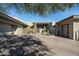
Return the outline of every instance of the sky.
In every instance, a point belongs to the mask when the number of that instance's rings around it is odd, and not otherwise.
[[[73,15],[79,15],[79,7],[74,7],[70,9],[68,9],[64,11],[53,13],[44,17],[34,14],[27,13],[25,14],[19,14],[12,10],[11,9],[11,13],[7,15],[18,18],[26,22],[57,22],[63,20],[68,17],[72,16]]]

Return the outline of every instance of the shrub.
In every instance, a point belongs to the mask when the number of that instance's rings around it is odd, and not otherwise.
[[[29,27],[25,28],[23,28],[23,35],[27,35],[28,34],[33,33],[33,28]]]

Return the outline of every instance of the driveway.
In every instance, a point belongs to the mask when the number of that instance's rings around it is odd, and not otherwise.
[[[52,53],[54,53],[50,55],[63,56],[79,56],[79,41],[75,41],[70,39],[60,37],[54,36],[46,36],[38,34],[35,34],[37,35],[33,35],[38,38],[42,41],[42,43],[48,47],[51,52]]]

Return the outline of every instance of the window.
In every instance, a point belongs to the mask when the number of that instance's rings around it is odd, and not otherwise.
[[[14,34],[15,29],[16,31],[16,26],[15,25],[11,25],[11,34]]]
[[[67,24],[67,36],[69,39],[69,24]]]

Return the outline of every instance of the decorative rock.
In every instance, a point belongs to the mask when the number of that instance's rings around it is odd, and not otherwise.
[[[32,36],[28,36],[22,37],[24,36],[20,37],[16,37],[16,38],[11,37],[12,39],[3,38],[3,41],[0,37],[0,55],[5,55],[6,56],[10,55],[11,56],[21,56],[19,55],[23,56],[28,55],[28,56],[41,55],[45,55],[45,51],[44,53],[45,48],[44,45],[42,45],[41,41],[40,41],[36,38]],[[39,52],[40,52],[40,53],[39,54]]]
[[[2,52],[2,53],[7,56],[9,55],[9,50],[7,49]]]

